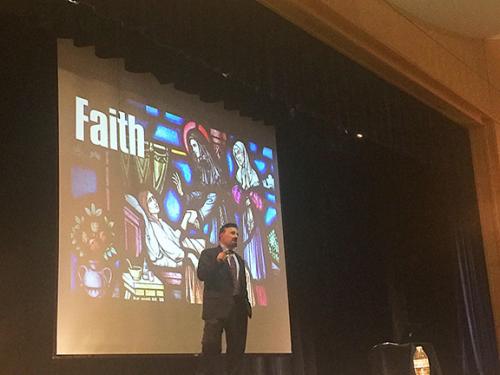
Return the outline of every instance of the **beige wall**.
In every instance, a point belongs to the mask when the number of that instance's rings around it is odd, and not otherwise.
[[[462,37],[436,29],[408,17],[404,17],[382,0],[258,0],[263,4],[285,17],[319,39],[332,46],[411,94],[417,97],[469,129],[472,147],[474,168],[491,296],[495,321],[497,340],[500,344],[500,225],[499,221],[500,175],[499,151],[500,133],[500,40],[486,41]]]

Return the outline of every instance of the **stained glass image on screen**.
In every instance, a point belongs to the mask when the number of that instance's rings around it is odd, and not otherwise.
[[[59,41],[59,144],[60,154],[59,263],[57,329],[57,354],[198,353],[201,349],[203,283],[197,279],[196,272],[201,251],[218,243],[218,229],[223,223],[234,222],[239,226],[240,237],[237,251],[245,259],[248,294],[255,313],[249,324],[247,352],[264,353],[286,353],[291,351],[284,245],[282,229],[277,154],[273,129],[225,110],[222,103],[210,104],[201,102],[198,97],[178,91],[171,85],[160,85],[152,75],[127,73],[120,59],[98,59],[91,48],[76,48],[68,41]]]

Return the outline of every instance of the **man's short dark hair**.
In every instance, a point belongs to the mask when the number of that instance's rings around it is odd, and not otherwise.
[[[219,231],[219,235],[223,233],[224,232],[226,228],[234,228],[238,229],[238,228],[237,224],[233,223],[227,223],[221,226]]]

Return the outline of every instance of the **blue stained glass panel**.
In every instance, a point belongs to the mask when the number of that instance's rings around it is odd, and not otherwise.
[[[184,119],[181,117],[177,115],[167,112],[166,111],[164,116],[166,120],[177,125],[181,125],[184,123]]]
[[[97,189],[97,178],[96,174],[94,170],[87,169],[79,167],[72,167],[71,171],[72,189],[72,193],[73,197],[78,198],[88,194],[96,193]]]
[[[267,192],[265,195],[266,199],[271,202],[274,203],[276,202],[276,196],[273,194]]]
[[[257,150],[257,145],[253,142],[249,142],[249,148],[251,152],[256,152]]]
[[[152,116],[156,116],[155,117],[159,116],[160,112],[157,108],[147,105],[145,105],[145,107],[146,113],[147,113]]]
[[[158,125],[153,136],[154,139],[180,147],[180,141],[178,132],[174,129],[167,127],[162,124],[158,124]]]
[[[163,205],[168,217],[171,221],[178,222],[180,218],[181,214],[181,209],[182,209],[180,201],[177,195],[173,190],[169,190],[167,193],[163,202]]]
[[[228,169],[230,177],[233,177],[234,173],[234,165],[232,156],[230,151],[228,151],[226,155],[227,165],[228,163]]]
[[[264,147],[262,151],[262,155],[272,160],[273,158],[273,152],[271,148],[265,147]]]
[[[191,168],[188,163],[187,163],[183,161],[176,161],[175,164],[182,174],[187,184],[190,185],[192,181],[192,172]]]
[[[260,173],[264,173],[266,169],[266,163],[264,161],[260,160],[254,160],[254,163],[256,167],[259,171]]]
[[[268,226],[272,224],[275,220],[277,215],[277,212],[275,208],[274,207],[270,207],[266,210],[265,217],[265,224]]]

